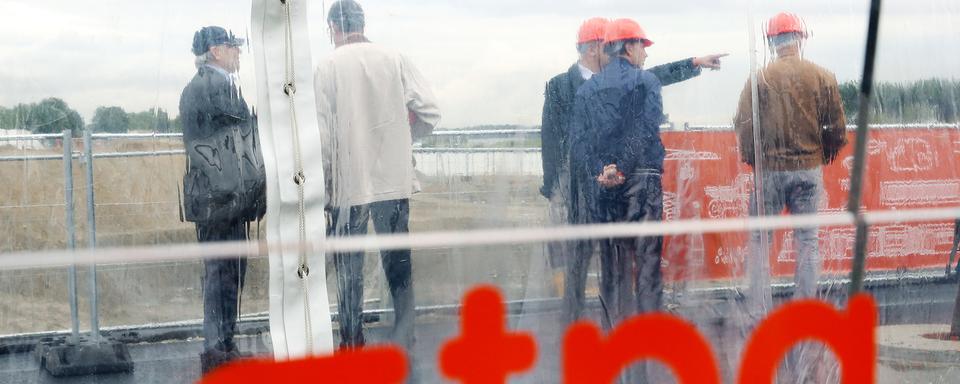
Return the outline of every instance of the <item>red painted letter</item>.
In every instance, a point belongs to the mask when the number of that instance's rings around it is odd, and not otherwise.
[[[506,332],[502,297],[494,287],[480,287],[469,291],[465,297],[461,318],[461,336],[444,344],[440,353],[440,361],[442,372],[448,378],[457,379],[466,384],[495,384],[505,383],[508,375],[530,369],[536,359],[536,345],[533,338],[529,334],[510,333]]]
[[[227,365],[212,372],[201,379],[200,384],[277,383],[347,383],[351,382],[374,383],[400,383],[407,377],[407,362],[404,353],[396,347],[373,347],[339,352],[333,356],[308,358],[281,362],[270,360],[245,360]]]
[[[600,330],[595,325],[585,322],[577,323],[568,330],[564,343],[564,384],[611,384],[625,367],[643,359],[655,359],[667,364],[673,371],[679,383],[695,384],[720,384],[719,373],[710,346],[693,325],[668,314],[651,314],[633,317],[617,326],[606,341],[602,340]]]
[[[740,369],[738,382],[742,384],[771,383],[775,376],[779,361],[797,342],[816,340],[824,343],[831,348],[838,357],[841,364],[841,382],[848,384],[875,383],[875,362],[876,358],[875,341],[876,309],[874,301],[869,295],[859,294],[850,300],[848,312],[842,313],[822,302],[810,300],[798,301],[787,304],[775,311],[757,327],[747,345]]]

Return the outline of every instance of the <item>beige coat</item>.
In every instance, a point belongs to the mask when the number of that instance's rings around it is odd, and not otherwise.
[[[429,135],[441,119],[435,98],[425,79],[409,60],[394,50],[370,42],[359,42],[338,47],[327,61],[318,66],[315,76],[315,84],[320,125],[329,204],[335,207],[347,207],[381,201],[410,198],[415,180],[412,147],[413,140]]]

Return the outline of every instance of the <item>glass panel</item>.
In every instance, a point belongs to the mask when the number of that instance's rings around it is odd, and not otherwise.
[[[849,200],[856,102],[867,19],[867,4],[851,0],[803,4],[778,0],[669,9],[631,2],[588,6],[577,3],[505,7],[501,2],[394,4],[364,2],[364,37],[328,25],[331,2],[308,3],[312,85],[317,93],[322,144],[303,150],[324,155],[330,195],[306,203],[329,208],[332,237],[457,231],[575,226],[577,232],[615,230],[590,224],[661,222],[699,229],[701,222],[806,213],[822,220],[769,232],[727,231],[669,234],[660,242],[604,239],[468,246],[414,247],[409,263],[404,252],[362,252],[323,256],[335,346],[341,346],[347,292],[372,345],[390,340],[395,308],[417,308],[415,332],[396,336],[415,336],[414,372],[419,382],[441,382],[437,360],[441,343],[458,334],[462,295],[481,283],[497,286],[507,303],[509,328],[535,333],[541,354],[534,369],[516,382],[560,382],[563,331],[578,315],[608,330],[636,311],[669,313],[693,323],[711,344],[724,383],[735,380],[745,340],[769,313],[804,295],[844,306],[855,237],[853,227],[839,218]],[[0,253],[86,248],[93,240],[88,215],[94,208],[97,247],[156,246],[162,253],[179,243],[246,237],[267,247],[266,224],[297,221],[293,210],[261,222],[196,225],[184,176],[190,169],[182,132],[200,127],[182,111],[203,103],[183,92],[197,71],[196,37],[202,52],[216,46],[217,56],[239,51],[238,68],[226,68],[228,89],[241,89],[245,108],[215,116],[253,122],[253,113],[273,106],[258,93],[255,45],[234,38],[253,39],[252,1],[195,4],[177,1],[154,4],[14,1],[0,5],[2,13],[26,16],[0,26],[2,50],[11,53],[0,74],[6,89],[0,96]],[[948,0],[885,4],[872,113],[877,124],[870,133],[863,210],[870,212],[954,208],[960,200],[956,169],[958,66],[956,26],[957,6]],[[131,375],[110,376],[135,382],[191,382],[200,376],[204,311],[205,263],[196,259],[135,263],[141,252],[132,249],[127,257],[97,266],[99,328],[129,348],[137,368]],[[954,276],[957,224],[944,220],[883,222],[869,228],[867,288],[879,305],[880,375],[882,382],[943,381],[948,352],[914,360],[882,344],[919,331],[908,326],[949,322],[956,291]],[[22,381],[43,376],[32,353],[39,345],[61,343],[72,325],[67,267],[0,267],[0,381]],[[269,260],[260,256],[248,259],[244,274],[218,279],[225,287],[244,279],[235,308],[240,320],[238,350],[271,357]],[[815,348],[795,349],[778,373],[787,381],[837,382],[839,370],[834,358]],[[595,16],[635,17],[646,36],[605,58],[585,21]],[[80,329],[90,328],[89,268],[81,266],[76,273]],[[281,160],[291,148],[274,143],[274,158],[266,158],[286,187],[292,172]],[[636,74],[638,59],[649,74],[618,95],[615,73]],[[613,163],[623,174],[623,185],[608,187],[596,179]],[[650,363],[649,376],[657,382],[670,382],[664,365]],[[780,68],[786,56],[798,56],[819,66],[795,64],[794,73]],[[785,9],[796,13],[799,30],[772,18]],[[357,10],[339,9],[339,23],[356,23]],[[357,80],[373,72],[399,77],[371,83]],[[413,299],[403,290],[405,267],[412,269]],[[637,300],[631,297],[635,278],[649,286]],[[644,40],[655,41],[640,60],[633,55]],[[720,71],[710,71],[714,53],[725,54]],[[604,286],[624,289],[622,301],[612,292],[600,299]],[[768,27],[798,35],[768,39]],[[15,254],[42,263],[48,254]],[[609,125],[612,115],[637,113]],[[268,245],[294,245],[289,236]],[[756,69],[757,99],[750,97]],[[226,104],[237,108],[240,92]],[[232,257],[220,266],[234,269]]]

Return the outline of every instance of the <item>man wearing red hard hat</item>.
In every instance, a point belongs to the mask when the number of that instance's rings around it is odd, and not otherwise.
[[[659,133],[659,127],[663,121],[661,81],[653,72],[642,69],[647,56],[646,49],[654,43],[637,22],[630,19],[618,19],[606,24],[602,49],[610,60],[601,70],[582,85],[576,93],[571,130],[571,167],[576,186],[583,195],[587,223],[602,223],[658,221],[662,219],[662,176],[665,151]],[[663,288],[661,269],[662,236],[643,236],[634,238],[599,239],[601,270],[601,297],[606,316],[614,326],[635,313],[646,313],[660,310]],[[646,382],[645,364],[638,364],[627,373],[630,382]]]
[[[770,49],[777,55],[774,60],[757,74],[758,121],[754,123],[752,85],[749,79],[742,92],[734,124],[738,136],[742,161],[754,167],[759,183],[751,196],[750,215],[778,215],[786,207],[791,214],[815,214],[823,191],[822,166],[833,162],[846,142],[845,117],[836,77],[831,72],[801,57],[801,49],[808,35],[803,21],[793,13],[779,13],[769,20],[766,35]],[[745,263],[749,289],[745,295],[750,317],[754,320],[763,318],[772,306],[769,251],[762,246],[760,231],[751,234],[748,259]],[[818,229],[814,227],[793,229],[793,240],[797,252],[794,297],[815,297],[821,260],[818,249]],[[810,372],[803,366],[809,364],[803,350],[787,359],[800,375]]]
[[[599,71],[606,58],[602,48],[605,30],[610,20],[598,17],[586,20],[579,28],[576,47],[580,58],[567,71],[552,78],[546,86],[541,128],[543,172],[544,178],[540,193],[550,201],[549,215],[551,224],[556,225],[584,223],[577,211],[583,205],[576,203],[578,196],[570,181],[569,136],[574,97],[578,88],[587,80]],[[593,250],[592,241],[557,242],[548,244],[548,253],[551,265],[556,266],[565,265],[564,292],[564,314],[568,322],[576,320],[582,312],[587,269]],[[699,76],[701,68],[719,69],[721,55],[709,55],[677,61],[649,69],[665,86]]]

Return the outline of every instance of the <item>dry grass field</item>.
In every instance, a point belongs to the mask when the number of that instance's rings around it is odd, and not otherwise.
[[[97,240],[98,246],[161,245],[195,241],[193,224],[180,222],[178,212],[178,185],[184,170],[183,156],[96,159],[94,164]],[[540,180],[532,178],[455,178],[424,180],[424,192],[413,197],[411,212],[411,232],[541,225],[546,221],[546,203],[536,192]],[[551,294],[543,268],[542,245],[449,249],[413,250],[417,304],[426,305],[457,302],[466,288],[481,281],[502,286],[509,299]],[[170,263],[101,265],[98,270],[101,325],[106,326],[140,324],[202,318],[200,283],[201,267],[199,262]],[[64,249],[66,245],[63,162],[58,160],[0,162],[0,252]],[[0,271],[0,334],[66,329],[69,325],[69,308],[67,299],[66,268]],[[244,314],[267,310],[267,261],[251,260],[242,306]],[[86,182],[83,164],[75,158],[73,165],[75,219],[78,248],[87,246],[86,205]],[[95,153],[181,149],[179,140],[153,140],[95,143]],[[369,254],[366,267],[368,299],[388,298],[376,254]],[[87,323],[86,267],[79,272],[81,321]],[[0,156],[58,154],[63,150],[29,151],[0,146]],[[330,293],[336,288],[332,268],[327,268]],[[74,144],[75,151],[82,150],[79,139]]]

